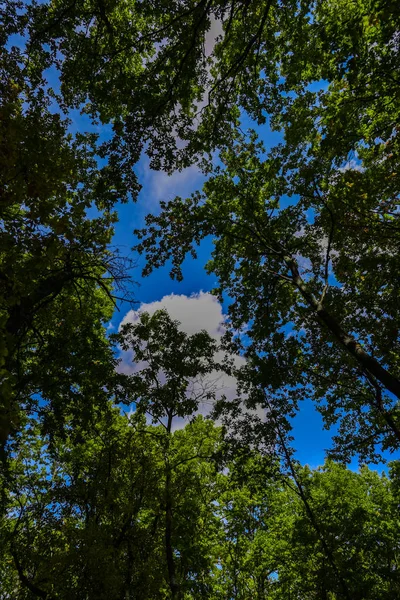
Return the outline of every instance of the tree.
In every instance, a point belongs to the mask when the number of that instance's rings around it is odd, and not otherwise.
[[[131,398],[135,399],[137,409],[141,414],[148,413],[155,424],[165,419],[166,432],[171,433],[174,417],[187,418],[195,413],[201,402],[214,399],[216,389],[215,378],[207,377],[219,367],[215,359],[217,348],[215,340],[204,330],[189,336],[179,328],[179,322],[172,320],[166,310],[160,310],[151,315],[145,312],[140,312],[136,321],[122,325],[120,333],[112,336],[113,343],[118,343],[123,351],[128,352],[129,359],[133,364],[133,372],[127,376],[127,384]]]
[[[109,166],[102,167],[97,163],[96,135],[80,133],[74,136],[68,132],[69,120],[51,109],[51,95],[43,78],[33,78],[28,57],[19,48],[8,46],[8,36],[20,32],[27,15],[19,15],[18,5],[7,3],[4,9],[5,28],[2,34],[0,59],[1,117],[0,167],[2,231],[0,245],[0,262],[1,392],[0,441],[4,460],[7,443],[23,428],[27,414],[37,413],[48,428],[56,424],[62,427],[64,415],[72,410],[79,421],[96,395],[100,403],[104,386],[112,387],[115,363],[102,325],[111,318],[114,296],[127,278],[126,263],[109,247],[116,217],[112,210],[115,200],[124,198],[124,186]],[[87,406],[80,401],[83,388]],[[96,207],[96,215],[89,217],[89,211]]]
[[[119,194],[136,193],[138,188],[132,169],[146,143],[153,166],[171,169],[187,165],[218,148],[225,168],[214,173],[205,190],[209,205],[204,213],[196,211],[199,199],[168,207],[158,224],[178,234],[178,244],[165,236],[162,248],[150,252],[150,263],[161,264],[171,250],[179,262],[194,241],[209,233],[221,240],[212,266],[235,301],[234,327],[252,318],[273,295],[283,323],[300,332],[304,320],[312,352],[298,339],[304,361],[293,375],[298,381],[305,372],[316,398],[330,398],[324,414],[329,425],[337,419],[343,396],[350,418],[341,420],[343,439],[361,442],[382,435],[384,445],[396,448],[400,437],[394,398],[400,395],[398,376],[397,283],[397,211],[397,89],[398,51],[396,39],[398,9],[396,3],[290,2],[201,2],[128,4],[95,2],[89,4],[57,2],[26,6],[19,16],[6,4],[7,35],[17,32],[26,36],[25,54],[19,51],[29,85],[50,92],[43,83],[44,69],[55,66],[60,76],[61,90],[50,94],[64,111],[80,106],[92,120],[111,127],[110,140],[101,143],[91,137],[96,153],[109,162],[101,171],[102,188],[117,180]],[[285,140],[265,156],[252,138],[240,139],[240,108],[261,127],[268,117],[272,127],[282,131]],[[219,23],[223,32],[208,57],[203,48],[213,20]],[[270,352],[269,325],[257,317],[258,336]],[[232,266],[223,253],[232,243],[238,263]],[[237,282],[250,293],[234,293],[230,282]],[[159,235],[152,228],[147,247],[156,245]],[[245,269],[259,275],[248,286]],[[219,207],[227,191],[230,208]],[[203,161],[206,173],[214,169]],[[249,311],[256,296],[261,300]],[[280,316],[274,329],[279,334]]]
[[[266,470],[261,456],[256,454],[237,464],[231,463],[224,493],[219,498],[218,511],[224,521],[224,532],[220,553],[220,567],[215,576],[212,598],[265,599],[304,598],[326,599],[359,598],[364,600],[376,598],[391,598],[398,593],[399,581],[396,547],[395,487],[397,478],[391,480],[364,467],[357,473],[329,461],[322,467],[313,471],[306,467],[296,467],[297,475],[305,489],[322,531],[335,559],[339,575],[332,569],[321,541],[320,533],[315,530],[293,478],[270,479],[265,477]]]
[[[171,459],[170,448],[174,417],[186,418],[192,417],[202,401],[211,401],[215,394],[215,385],[205,378],[216,368],[215,355],[217,349],[216,342],[204,331],[189,336],[179,329],[179,323],[171,320],[167,312],[161,310],[152,315],[141,313],[136,323],[128,323],[122,326],[121,333],[112,338],[120,343],[123,350],[132,352],[132,362],[136,367],[136,372],[128,376],[128,388],[136,403],[136,409],[139,414],[149,413],[153,423],[160,423],[165,430],[163,441],[163,448],[165,465],[164,503],[165,531],[165,551],[168,571],[169,585],[172,598],[183,598],[183,584],[191,568],[189,557],[185,555],[184,548],[179,550],[179,567],[187,569],[179,574],[174,553],[173,538],[177,517],[173,492],[174,466],[181,463]],[[200,457],[204,438],[196,451]]]
[[[394,506],[390,479],[364,467],[358,474],[332,462],[327,462],[324,467],[312,473],[303,469],[300,475],[307,489],[320,525],[335,556],[338,568],[345,580],[350,597],[364,599],[377,597],[392,598],[399,586],[397,559],[394,551],[393,540],[395,536],[392,518]],[[325,559],[317,559],[321,555],[320,542],[310,526],[309,520],[303,511],[299,511],[294,528],[293,538],[296,555],[300,549],[298,568],[302,587],[310,579],[315,590],[319,590],[320,597],[329,592],[337,598],[344,597],[337,577]]]
[[[13,462],[7,514],[2,523],[3,557],[1,565],[3,593],[19,600],[30,598],[103,599],[175,597],[170,586],[165,516],[166,506],[165,486],[168,477],[172,505],[173,525],[170,538],[180,598],[185,590],[200,599],[207,588],[208,573],[212,568],[219,522],[211,509],[219,491],[216,479],[217,468],[213,458],[221,443],[220,431],[210,422],[198,417],[183,430],[170,434],[166,449],[166,432],[163,426],[146,425],[144,417],[137,414],[128,418],[110,405],[107,410],[97,411],[90,431],[77,427],[71,428],[68,438],[49,449],[48,440],[35,432],[35,425],[26,433]]]
[[[302,396],[319,401],[327,426],[339,421],[336,455],[347,460],[355,451],[375,460],[377,440],[392,451],[399,448],[398,170],[399,156],[399,8],[394,1],[244,1],[206,0],[122,2],[53,0],[47,3],[6,2],[1,9],[1,167],[0,326],[5,339],[0,342],[2,408],[0,430],[3,454],[1,526],[4,540],[1,570],[5,597],[88,598],[251,598],[390,598],[398,592],[397,538],[398,466],[394,464],[390,482],[365,470],[357,476],[329,462],[320,473],[298,466],[287,446],[288,416],[294,413]],[[207,421],[195,418],[183,432],[173,433],[173,419],[192,417],[202,399],[213,400],[215,388],[197,381],[215,370],[215,344],[204,332],[187,337],[165,313],[143,316],[114,339],[134,356],[134,372],[128,377],[115,373],[116,361],[102,325],[110,318],[116,286],[126,278],[124,267],[110,248],[115,202],[137,196],[139,185],[132,169],[145,148],[154,167],[171,171],[198,161],[209,178],[202,193],[162,205],[161,215],[150,216],[138,247],[148,258],[147,272],[173,258],[173,276],[179,277],[182,260],[207,234],[215,238],[215,250],[209,267],[219,278],[218,294],[231,297],[228,348],[244,353],[249,365],[238,375],[249,406],[267,408],[267,423],[249,419],[243,437],[222,473],[214,460],[221,449],[220,433]],[[282,142],[267,152],[258,139],[266,122],[282,133]],[[70,133],[68,115],[79,108],[91,121],[89,133]],[[137,414],[128,421],[111,405],[134,400]],[[242,133],[243,120],[255,121],[259,132]],[[270,454],[279,447],[278,459],[257,454],[258,440]],[[213,45],[211,23],[223,28]],[[99,124],[106,134],[104,140],[91,130]],[[231,414],[240,413],[242,398],[237,398]],[[161,425],[145,424],[144,412]],[[58,74],[50,84],[45,80],[48,72]],[[246,335],[234,337],[245,325]]]
[[[221,142],[220,165],[205,164],[211,175],[200,194],[162,204],[162,214],[148,217],[147,227],[140,231],[137,249],[147,255],[146,275],[172,257],[174,265],[171,276],[181,278],[180,266],[187,253],[195,255],[197,243],[210,234],[216,245],[207,269],[218,276],[220,299],[225,292],[231,299],[229,310],[233,332],[250,325],[247,335],[251,342],[246,353],[258,355],[272,393],[286,389],[295,403],[299,397],[312,397],[320,404],[327,426],[340,422],[337,450],[343,458],[363,445],[366,455],[373,456],[375,443],[380,440],[385,448],[398,449],[400,440],[398,401],[400,397],[398,315],[398,204],[397,147],[398,96],[392,81],[398,71],[398,49],[395,41],[397,8],[327,2],[284,9],[281,15],[268,5],[276,21],[271,30],[263,30],[234,74],[228,70],[236,39],[231,29],[232,47],[226,40],[215,51],[220,53],[219,76],[230,73],[225,83],[233,98],[240,98],[251,117],[262,123],[267,113],[273,128],[280,129],[285,140],[267,152],[254,131],[246,135],[233,127],[229,145]],[[248,20],[237,18],[235,34],[249,27]],[[318,84],[320,90],[314,92],[309,86]],[[254,28],[258,10],[253,8]]]
[[[147,425],[139,411],[128,417],[110,405],[94,414],[91,430],[72,426],[65,440],[50,445],[34,421],[28,427],[10,466],[11,476],[7,498],[7,510],[0,523],[2,554],[0,565],[3,596],[23,600],[37,598],[82,599],[158,598],[213,599],[282,599],[290,597],[330,598],[391,599],[400,586],[397,545],[399,532],[397,515],[398,491],[397,463],[392,464],[390,476],[380,475],[364,467],[358,474],[330,461],[316,471],[295,464],[295,476],[277,471],[274,457],[261,453],[257,448],[227,456],[221,430],[199,415],[184,428],[168,434],[163,425]],[[171,539],[177,589],[171,588],[166,541],[166,485],[168,470],[172,520]],[[321,542],[321,534],[334,556],[337,569],[346,584],[347,596]],[[299,492],[298,482],[304,491],[320,528],[317,532]]]

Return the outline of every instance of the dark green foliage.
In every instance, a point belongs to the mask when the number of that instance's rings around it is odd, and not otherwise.
[[[249,326],[247,351],[259,364],[265,385],[273,393],[287,391],[295,402],[302,397],[311,397],[317,401],[328,426],[339,423],[336,452],[344,459],[360,448],[363,455],[373,459],[377,441],[385,448],[399,449],[400,437],[398,402],[400,397],[399,362],[399,315],[398,138],[399,100],[395,82],[399,72],[397,21],[398,9],[394,4],[346,3],[333,1],[313,4],[303,3],[277,8],[274,3],[251,3],[245,19],[241,16],[225,24],[225,40],[215,49],[219,59],[214,75],[224,79],[232,102],[236,99],[260,125],[268,113],[271,126],[281,132],[284,141],[267,151],[259,140],[263,129],[246,133],[232,124],[230,141],[221,140],[220,165],[205,164],[210,176],[202,192],[162,204],[161,214],[147,217],[147,228],[137,232],[141,241],[136,248],[148,258],[145,274],[173,259],[172,277],[181,278],[180,266],[187,253],[195,254],[197,244],[208,235],[213,235],[215,247],[208,269],[219,277],[218,294],[227,293],[232,301],[229,310],[233,332]],[[252,21],[262,24],[260,5],[269,10],[267,24],[234,75],[229,66],[238,47],[250,35]]]
[[[379,449],[398,451],[400,443],[399,280],[399,107],[399,5],[392,0],[288,0],[95,0],[5,1],[0,9],[0,442],[1,446],[0,599],[95,600],[160,599],[261,600],[392,600],[400,596],[398,549],[399,465],[393,462],[389,478],[363,467],[358,474],[330,461],[316,471],[296,464],[291,446],[289,421],[306,397],[315,400],[328,426],[339,424],[332,456],[348,461],[356,452],[361,459],[379,460]],[[117,202],[135,199],[140,189],[133,168],[145,150],[153,167],[171,172],[196,162],[208,177],[202,192],[161,204],[161,214],[149,216],[136,248],[147,256],[146,275],[172,258],[172,276],[181,279],[181,262],[205,236],[213,235],[215,248],[207,269],[218,276],[218,295],[231,297],[225,349],[246,356],[246,367],[235,372],[231,355],[223,365],[216,362],[217,345],[204,331],[188,337],[165,312],[141,316],[110,341],[104,329],[118,298],[127,298],[128,263],[110,249]],[[238,398],[228,403],[222,397],[214,410],[223,428],[195,414],[202,402],[215,402],[214,370],[225,369],[238,379]],[[131,375],[118,372],[114,342],[133,357]],[[281,134],[281,142],[272,148],[261,143],[266,123]],[[70,122],[75,109],[83,114],[88,130],[75,133]],[[136,405],[134,414],[122,415],[120,403]],[[184,429],[174,430],[178,418],[189,421]],[[257,131],[242,131],[249,119]]]
[[[197,418],[183,430],[168,434],[163,426],[146,425],[142,416],[126,417],[110,409],[98,416],[90,434],[75,427],[65,442],[50,450],[46,439],[38,437],[33,427],[28,428],[13,462],[7,514],[1,525],[3,548],[1,563],[2,597],[9,595],[16,600],[36,598],[95,599],[146,598],[281,599],[290,597],[321,598],[393,599],[400,591],[397,550],[399,527],[397,516],[397,465],[393,465],[393,479],[364,468],[358,474],[330,462],[318,470],[297,467],[297,476],[305,490],[319,527],[317,533],[311,522],[292,477],[267,477],[271,460],[251,452],[246,459],[230,462],[222,472],[216,460],[221,448],[221,431],[202,418]],[[171,533],[176,587],[171,593],[165,537],[165,487],[169,468],[173,525]],[[332,569],[321,541],[322,534],[333,556],[337,572]],[[349,595],[343,593],[341,579]]]
[[[104,387],[112,388],[114,376],[114,360],[102,326],[112,316],[113,295],[128,277],[127,266],[109,247],[116,215],[112,211],[115,201],[124,197],[123,185],[110,173],[110,168],[97,165],[96,135],[79,133],[74,136],[68,132],[69,121],[61,114],[52,110],[50,94],[44,79],[31,76],[31,59],[15,47],[9,48],[6,33],[21,32],[25,20],[16,16],[14,11],[18,6],[7,3],[4,10],[5,28],[0,57],[1,76],[0,125],[1,234],[0,245],[1,410],[0,417],[0,442],[3,448],[11,437],[24,427],[26,415],[36,411],[43,420],[47,431],[63,425],[64,416],[72,411],[78,420],[83,418],[93,402],[101,402]]]

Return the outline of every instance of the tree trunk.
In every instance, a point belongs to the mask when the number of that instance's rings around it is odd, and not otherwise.
[[[169,585],[171,592],[171,598],[174,600],[177,598],[178,590],[178,586],[176,582],[175,566],[173,553],[172,540],[173,517],[172,512],[171,481],[171,469],[167,455],[166,457],[165,502],[165,547]],[[168,448],[169,446],[169,436],[171,435],[172,423],[172,411],[168,415],[167,429],[168,441]]]
[[[298,269],[296,262],[290,257],[285,257],[285,262],[291,272],[293,282],[303,298],[314,313],[319,322],[323,324],[346,351],[356,360],[367,377],[371,376],[381,383],[384,388],[400,399],[400,380],[394,376],[388,371],[374,358],[368,354],[356,340],[353,336],[346,332],[341,326],[338,320],[328,312],[309,290],[306,284],[300,275]],[[399,428],[392,418],[387,419],[384,414],[385,419],[391,429],[400,442],[400,432]],[[387,416],[387,411],[383,411]]]

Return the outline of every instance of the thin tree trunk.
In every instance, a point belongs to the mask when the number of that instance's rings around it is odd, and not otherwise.
[[[322,303],[315,298],[300,275],[298,269],[296,262],[290,257],[285,257],[285,262],[292,274],[292,281],[310,308],[312,308],[319,322],[326,326],[327,328],[347,352],[356,360],[367,377],[371,376],[381,383],[384,388],[400,399],[400,380],[394,376],[388,371],[374,358],[367,353],[352,335],[346,332],[341,326],[338,320],[325,309]],[[395,422],[385,410],[380,409],[387,423],[400,442],[400,430],[398,426]]]
[[[175,565],[174,560],[172,542],[172,535],[173,521],[172,508],[171,485],[171,468],[169,462],[168,456],[166,456],[166,468],[165,491],[165,546],[169,585],[171,592],[171,597],[173,600],[177,598],[178,588],[176,581]],[[172,423],[172,411],[168,415],[167,429],[168,441],[168,448],[169,446],[169,436],[171,435]]]
[[[281,429],[276,419],[267,397],[265,396],[267,404],[269,408],[269,414],[273,419],[275,430],[278,436],[280,445],[283,451],[287,465],[298,490],[298,493],[302,501],[308,516],[313,527],[319,538],[327,558],[339,582],[346,600],[351,600],[347,585],[338,568],[332,551],[327,543],[306,495],[303,487],[298,477],[295,469]]]

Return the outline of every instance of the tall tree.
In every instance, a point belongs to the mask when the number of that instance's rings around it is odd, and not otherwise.
[[[226,525],[224,565],[220,573],[220,582],[226,595],[221,597],[272,599],[304,597],[323,599],[362,598],[391,598],[399,591],[399,574],[394,541],[396,534],[394,489],[396,477],[393,481],[365,468],[356,473],[329,461],[325,466],[314,471],[297,466],[297,475],[305,489],[329,547],[334,554],[340,578],[330,564],[319,533],[315,530],[292,478],[275,482],[265,482],[265,467],[258,469],[247,480],[243,478],[243,469],[234,469],[229,484],[233,486],[225,497],[223,512]],[[341,577],[346,584],[343,588]]]
[[[255,7],[248,19],[234,20],[216,52],[220,58],[216,73],[230,73],[225,81],[232,98],[238,98],[260,126],[268,116],[271,127],[282,131],[283,142],[267,151],[259,140],[262,130],[246,134],[234,128],[229,145],[221,142],[220,165],[204,164],[211,175],[200,194],[162,204],[161,215],[147,217],[147,228],[137,232],[141,240],[136,248],[147,255],[146,275],[172,257],[174,265],[171,276],[181,278],[180,266],[187,252],[196,253],[196,244],[209,234],[215,238],[215,248],[207,269],[219,278],[218,294],[227,293],[232,300],[229,310],[233,332],[248,325],[247,335],[251,340],[250,354],[257,353],[269,378],[270,392],[286,389],[293,398],[311,397],[318,401],[328,426],[340,421],[339,444],[366,443],[369,451],[380,438],[385,448],[399,448],[400,440],[398,401],[400,397],[398,275],[398,138],[397,131],[399,108],[396,80],[399,66],[395,5],[326,2],[292,6],[278,14],[271,4],[268,19],[275,19],[272,29],[264,29],[234,72],[229,71],[237,31],[249,39],[251,18],[257,27]]]
[[[129,418],[110,406],[105,410],[97,410],[90,433],[87,428],[74,427],[66,439],[49,448],[47,439],[31,426],[14,456],[8,499],[8,510],[1,523],[2,557],[0,568],[2,586],[1,593],[19,600],[37,598],[83,599],[160,598],[204,597],[208,592],[218,544],[219,518],[214,514],[213,505],[218,496],[217,466],[213,458],[221,446],[221,433],[212,423],[199,417],[184,429],[168,435],[163,426],[146,425],[144,417],[137,414]],[[170,550],[167,544],[171,545],[176,590],[171,582]],[[172,520],[170,525],[165,517],[168,509]]]
[[[181,518],[181,511],[176,506],[176,499],[173,494],[173,486],[175,465],[179,465],[181,461],[176,462],[171,455],[171,438],[174,417],[191,418],[202,402],[212,400],[215,395],[215,386],[212,381],[205,379],[216,368],[215,355],[217,349],[216,342],[204,331],[189,336],[179,329],[179,323],[171,319],[166,311],[161,310],[151,316],[147,313],[140,313],[137,322],[124,324],[120,333],[112,338],[121,344],[122,349],[131,353],[134,371],[128,378],[128,389],[136,403],[136,409],[139,414],[147,413],[154,423],[160,423],[165,430],[163,446],[165,469],[164,499],[165,539],[165,551],[170,592],[173,599],[183,598],[185,580],[191,567],[190,556],[186,556],[187,549],[179,549],[179,560],[177,561],[173,541],[176,528],[176,520]],[[202,455],[201,449],[205,442],[202,438],[194,457]],[[178,564],[182,572],[178,571]]]
[[[68,132],[70,122],[51,105],[51,95],[46,82],[40,73],[33,77],[30,59],[20,48],[10,45],[9,36],[19,34],[27,16],[18,3],[6,3],[2,10],[4,25],[0,55],[0,157],[1,202],[0,275],[1,384],[0,441],[3,452],[9,439],[23,427],[26,415],[35,412],[46,421],[46,427],[55,422],[62,424],[62,414],[73,410],[79,420],[89,405],[82,406],[81,393],[85,387],[85,402],[101,401],[103,387],[114,377],[114,360],[103,327],[112,314],[114,296],[127,278],[126,265],[109,247],[116,217],[112,209],[117,199],[125,199],[126,187],[109,165],[100,166],[96,154],[96,135],[80,133],[74,136]]]

